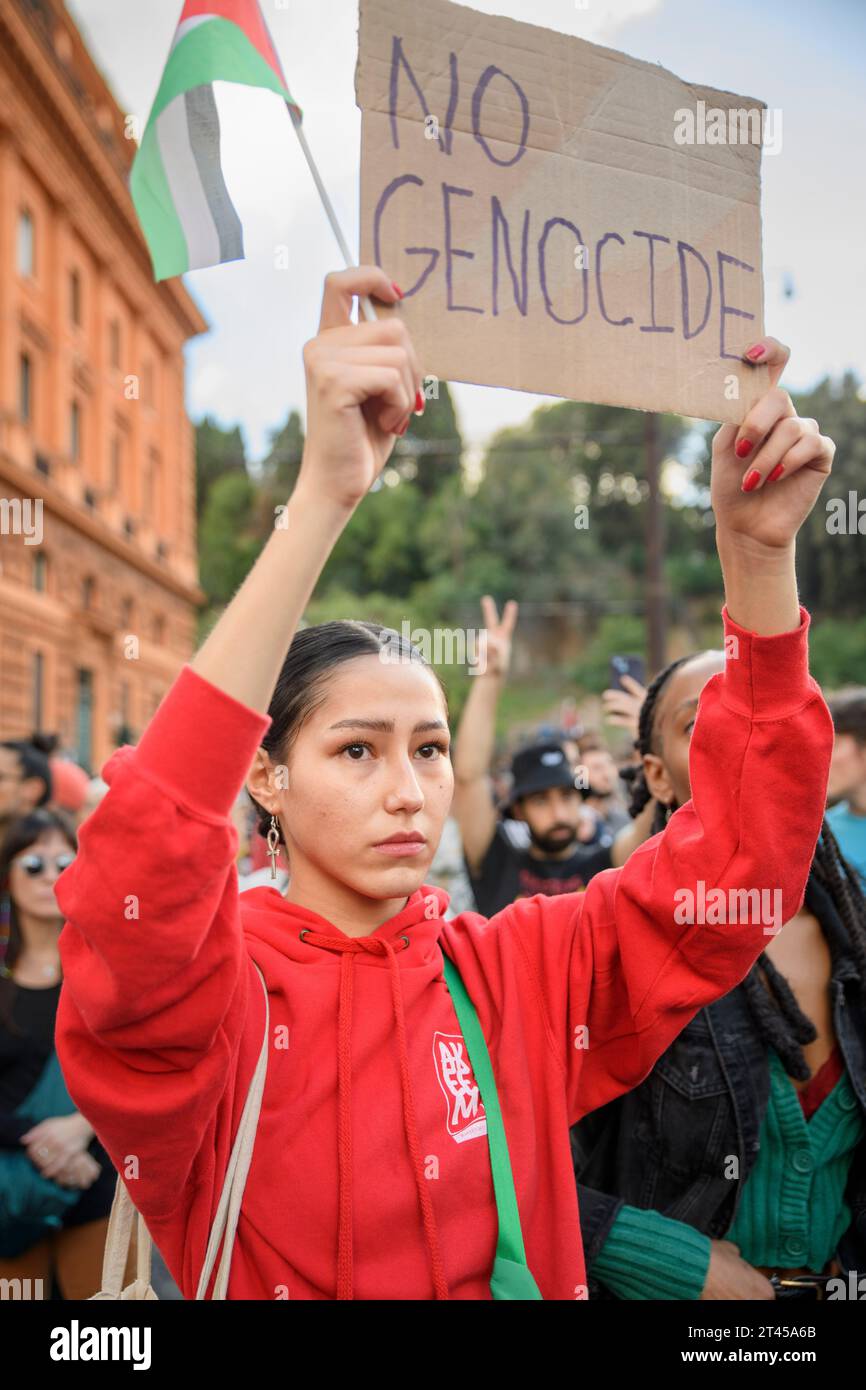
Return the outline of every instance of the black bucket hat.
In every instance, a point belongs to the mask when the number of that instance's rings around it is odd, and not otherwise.
[[[554,788],[571,788],[575,787],[575,772],[562,745],[553,741],[543,741],[521,750],[514,756],[511,769],[512,783],[503,811],[507,814],[515,801],[524,796]]]

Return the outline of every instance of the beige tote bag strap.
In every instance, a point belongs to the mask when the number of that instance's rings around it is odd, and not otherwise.
[[[225,1299],[234,1239],[247,1174],[251,1159],[265,1081],[269,1032],[269,1003],[266,983],[258,965],[252,961],[262,983],[265,1000],[265,1027],[262,1048],[251,1083],[230,1158],[222,1192],[212,1228],[197,1292],[196,1299],[203,1299],[221,1237],[227,1224],[226,1238],[214,1285],[212,1299]],[[137,1211],[122,1179],[118,1176],[105,1244],[101,1290],[92,1299],[119,1300],[124,1297],[122,1287],[131,1237],[133,1220],[137,1218],[137,1246],[136,1281],[126,1296],[139,1299],[157,1298],[151,1287],[152,1242],[143,1218]]]
[[[136,1280],[125,1297],[140,1300],[157,1298],[151,1287],[151,1264],[152,1242],[143,1220],[134,1207],[122,1179],[118,1176],[105,1244],[101,1289],[91,1299],[120,1300],[124,1297],[123,1284],[134,1218],[138,1217],[136,1260]]]
[[[225,1239],[212,1294],[212,1300],[225,1300],[235,1235],[246,1179],[252,1156],[265,1081],[269,1040],[269,1003],[266,984],[259,966],[253,962],[262,982],[265,1000],[265,1027],[261,1051],[248,1093],[229,1163],[225,1182],[212,1228],[196,1295],[197,1300],[203,1300],[221,1238],[225,1228]]]

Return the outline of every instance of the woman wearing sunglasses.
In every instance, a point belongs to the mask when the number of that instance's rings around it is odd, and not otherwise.
[[[40,808],[11,823],[0,849],[0,889],[3,893],[0,922],[0,1278],[42,1279],[41,1297],[50,1298],[53,1275],[60,1298],[87,1298],[99,1284],[102,1255],[116,1176],[106,1153],[68,1094],[54,1047],[55,1020],[62,978],[58,939],[64,922],[53,893],[57,879],[76,857],[76,832],[62,813]]]
[[[298,628],[313,589],[339,537],[423,402],[421,367],[400,314],[353,324],[353,295],[370,294],[393,307],[401,295],[379,268],[363,266],[327,277],[319,334],[306,346],[307,434],[298,482],[255,566],[193,660],[183,668],[135,748],[120,748],[102,770],[110,790],[81,831],[81,852],[56,886],[65,919],[58,1047],[71,1092],[102,1138],[183,1295],[193,1298],[252,1074],[262,1051],[268,1068],[226,1294],[229,1299],[357,1300],[582,1299],[586,1287],[568,1124],[638,1083],[700,1007],[734,988],[766,945],[762,924],[677,926],[671,912],[675,892],[703,877],[726,889],[777,888],[789,916],[799,907],[821,821],[832,742],[831,717],[807,668],[807,615],[797,602],[793,543],[829,472],[834,449],[774,386],[788,353],[770,338],[753,347],[774,381],[740,427],[724,426],[713,441],[713,501],[728,607],[723,620],[738,652],[705,692],[693,743],[693,803],[618,869],[598,873],[585,892],[520,899],[489,920],[471,911],[445,921],[448,895],[427,879],[454,791],[447,698],[433,669],[393,631],[353,620]],[[264,886],[239,895],[231,807],[243,784],[255,799],[273,846],[285,844],[291,876],[286,896]]]

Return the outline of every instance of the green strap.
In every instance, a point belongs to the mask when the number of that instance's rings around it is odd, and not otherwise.
[[[443,952],[445,980],[452,1000],[485,1110],[492,1173],[498,1220],[498,1235],[496,1253],[490,1284],[493,1299],[541,1300],[542,1296],[527,1265],[525,1250],[509,1154],[494,1075],[485,1039],[473,1004],[456,967]]]

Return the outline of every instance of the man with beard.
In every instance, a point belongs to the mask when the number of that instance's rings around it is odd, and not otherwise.
[[[620,865],[650,831],[644,817],[621,830],[615,839],[598,823],[587,841],[586,816],[593,815],[583,803],[581,769],[573,768],[560,742],[544,741],[518,751],[513,761],[510,797],[500,816],[491,789],[489,771],[493,753],[496,709],[510,660],[511,640],[517,616],[517,602],[507,601],[500,621],[493,598],[486,595],[482,600],[486,641],[484,670],[475,675],[454,742],[453,761],[455,788],[452,810],[461,831],[465,861],[478,911],[489,917],[520,897],[581,891],[596,872]]]

